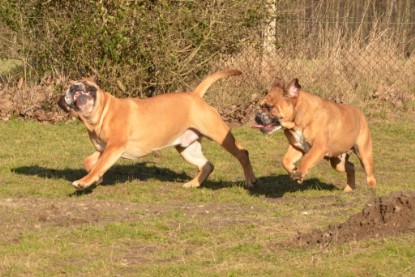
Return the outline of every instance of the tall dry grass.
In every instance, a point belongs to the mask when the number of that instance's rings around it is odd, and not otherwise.
[[[238,68],[245,72],[244,85],[250,88],[245,90],[259,93],[268,88],[276,76],[281,76],[287,81],[297,76],[304,88],[325,98],[330,98],[339,102],[347,102],[365,109],[367,113],[380,115],[393,108],[403,113],[414,110],[415,75],[411,74],[415,71],[414,49],[415,45],[415,24],[411,21],[415,16],[409,12],[415,10],[415,1],[378,1],[374,0],[354,1],[278,1],[273,16],[276,22],[275,35],[271,41],[269,37],[262,39],[274,42],[274,47],[266,47],[256,42],[248,44],[239,55],[227,58],[225,65]],[[247,101],[253,94],[239,97],[239,101]]]

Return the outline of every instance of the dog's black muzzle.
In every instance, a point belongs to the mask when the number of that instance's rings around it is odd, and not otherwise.
[[[265,112],[261,111],[257,111],[255,118],[256,125],[252,126],[254,128],[259,129],[262,133],[267,134],[271,134],[276,131],[280,129],[281,129],[281,125],[277,118],[273,117],[272,118]]]
[[[265,112],[261,111],[257,111],[255,117],[255,122],[260,125],[266,126],[271,124],[276,125],[280,125],[279,121],[275,118],[270,118],[268,114]]]
[[[68,112],[72,109],[76,109],[80,106],[86,103],[89,97],[96,99],[97,92],[97,88],[93,86],[88,85],[82,82],[79,82],[72,85],[67,89],[65,93],[58,102],[59,107],[61,107],[64,111]]]

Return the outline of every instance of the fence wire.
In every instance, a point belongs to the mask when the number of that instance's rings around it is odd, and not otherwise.
[[[236,66],[247,72],[248,78],[252,78],[263,86],[269,85],[274,77],[279,76],[288,81],[293,78],[298,78],[305,87],[323,96],[342,102],[359,102],[363,99],[380,97],[399,98],[396,103],[413,99],[415,86],[415,1],[340,1],[269,1],[269,19],[262,28],[261,35],[251,40],[242,52],[228,61],[228,66]]]

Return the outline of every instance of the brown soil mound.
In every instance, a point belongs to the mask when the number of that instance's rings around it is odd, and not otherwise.
[[[397,192],[389,195],[376,198],[366,205],[362,212],[352,216],[345,222],[337,225],[331,226],[325,231],[317,230],[304,234],[299,234],[295,243],[302,246],[307,245],[326,245],[336,243],[340,243],[370,238],[384,237],[415,230],[415,192]]]

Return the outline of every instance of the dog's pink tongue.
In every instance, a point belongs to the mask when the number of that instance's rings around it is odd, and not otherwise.
[[[253,128],[259,129],[265,127],[265,126],[257,124],[253,125],[250,127]]]

